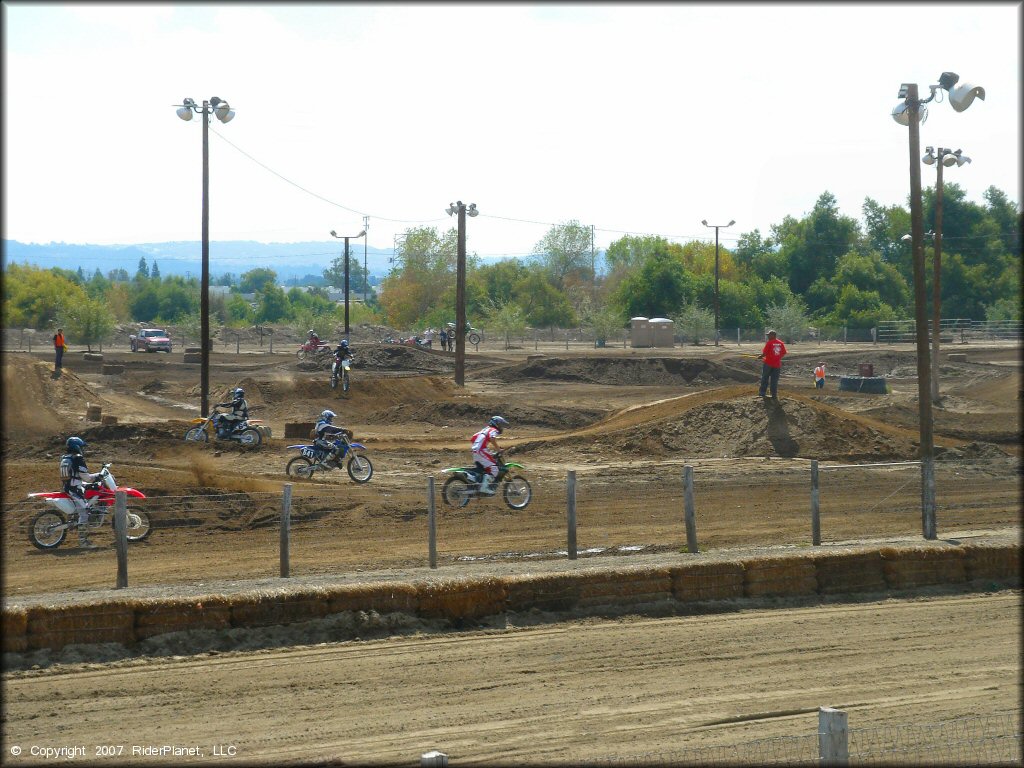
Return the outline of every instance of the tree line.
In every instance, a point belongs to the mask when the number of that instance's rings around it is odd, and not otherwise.
[[[875,328],[880,321],[913,318],[913,272],[909,209],[865,199],[861,221],[840,214],[834,195],[825,191],[804,218],[786,217],[766,234],[756,230],[741,233],[732,247],[718,247],[718,302],[721,328],[759,328],[769,324],[794,328],[811,325]],[[467,318],[507,335],[531,328],[590,327],[599,337],[625,327],[632,316],[667,317],[697,336],[712,327],[715,296],[715,246],[713,242],[672,243],[660,236],[627,235],[611,243],[598,270],[590,228],[574,220],[553,226],[535,246],[536,257],[486,263],[471,254],[467,259],[466,295]],[[86,275],[84,271],[5,264],[4,321],[7,327],[51,328],[61,324],[84,343],[95,343],[110,333],[116,322],[147,322],[199,327],[200,286],[197,278],[164,277],[142,257],[134,276],[123,269]],[[940,285],[943,317],[1021,321],[1021,213],[1003,192],[990,186],[981,205],[968,200],[960,185],[949,183],[944,186]],[[351,323],[371,322],[403,329],[441,327],[455,317],[457,231],[424,227],[407,229],[393,267],[375,292],[359,259],[349,256],[350,291],[368,302],[350,304]],[[343,318],[343,308],[321,287],[283,289],[273,269],[257,268],[237,276],[223,275],[211,281],[230,290],[210,292],[211,320],[230,326],[283,323],[329,331]],[[322,272],[328,285],[343,285],[344,263],[340,255]],[[926,231],[935,229],[935,192],[928,188],[923,195]],[[931,297],[933,238],[926,237],[926,296]]]

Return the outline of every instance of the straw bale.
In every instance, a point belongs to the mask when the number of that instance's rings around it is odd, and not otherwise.
[[[231,607],[226,601],[215,599],[204,599],[196,601],[156,601],[140,603],[135,606],[135,637],[140,640],[164,633],[200,629],[226,629],[231,627]]]
[[[943,584],[961,583],[967,580],[964,552],[962,548],[956,547],[886,547],[879,550],[883,561],[883,570],[888,586],[893,589],[901,589]]]
[[[692,563],[672,570],[672,585],[674,598],[681,601],[694,601],[739,598],[743,596],[744,574],[743,564],[739,562],[709,562],[705,563]]]
[[[966,572],[968,580],[995,579],[1020,579],[1020,546],[998,546],[969,544],[963,546]]]
[[[281,625],[321,618],[329,612],[329,602],[321,597],[306,595],[271,595],[241,596],[240,600],[232,600],[230,604],[230,618],[232,627],[245,627]]]
[[[414,585],[396,582],[382,582],[371,584],[341,585],[331,589],[327,596],[329,613],[339,613],[347,611],[374,611],[380,614],[401,612],[406,613],[415,613],[418,607],[418,591]]]
[[[564,611],[572,609],[578,601],[581,586],[575,574],[569,574],[549,576],[528,574],[506,578],[506,603],[509,611],[523,612],[533,609],[547,611]]]
[[[749,597],[768,596],[787,596],[815,594],[817,590],[816,568],[812,559],[808,557],[776,558],[756,558],[743,561],[744,571],[744,594]]]
[[[671,599],[672,582],[670,572],[666,567],[658,569],[642,570],[637,569],[600,574],[600,580],[584,581],[580,586],[580,599],[584,600],[589,598],[611,596],[609,597],[651,596],[655,599]]]
[[[495,578],[483,578],[470,580],[446,581],[438,583],[418,582],[419,602],[419,615],[428,618],[442,618],[450,620],[473,619],[503,613],[506,606],[507,588],[502,580]]]
[[[130,645],[135,641],[134,626],[134,606],[129,603],[116,602],[67,606],[41,606],[28,609],[27,630],[28,647],[32,650],[46,648],[57,650],[71,644],[115,642]]]
[[[883,571],[881,554],[874,552],[834,552],[817,554],[813,558],[815,566],[819,594],[838,594],[850,592],[866,592],[883,591],[888,588]]]
[[[27,637],[27,611],[22,608],[5,608],[2,613],[2,622],[0,622],[0,638],[2,638],[2,652],[19,652],[27,650],[28,646]]]

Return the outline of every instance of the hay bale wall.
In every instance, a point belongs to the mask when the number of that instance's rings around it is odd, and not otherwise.
[[[290,624],[350,611],[407,614],[457,623],[509,612],[626,609],[666,601],[685,603],[750,597],[824,595],[908,588],[984,580],[1020,586],[1020,545],[970,544],[958,547],[929,545],[823,552],[711,562],[692,562],[669,568],[616,568],[549,574],[528,574],[408,583],[396,582],[339,585],[291,591],[287,588],[199,598],[122,599],[79,605],[4,606],[2,616],[3,651],[20,652],[84,643],[114,642],[128,645],[160,634],[198,629],[220,630]]]
[[[675,599],[684,602],[741,598],[744,593],[744,565],[738,562],[712,562],[691,564],[672,570],[672,590]]]
[[[886,582],[890,589],[904,589],[935,585],[961,583],[967,580],[963,549],[954,547],[938,548],[885,547],[880,550]]]

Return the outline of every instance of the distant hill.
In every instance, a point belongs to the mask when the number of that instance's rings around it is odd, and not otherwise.
[[[4,264],[30,264],[44,268],[57,266],[76,270],[81,267],[86,276],[91,276],[97,268],[104,275],[114,269],[122,268],[134,275],[142,257],[150,268],[156,263],[161,275],[199,276],[201,269],[201,243],[197,241],[183,241],[126,245],[97,245],[54,242],[44,244],[24,243],[14,240],[2,239]],[[212,280],[228,272],[236,277],[256,267],[273,268],[282,284],[310,275],[321,275],[341,253],[343,246],[337,240],[294,243],[262,243],[251,241],[216,241],[210,243],[210,270]],[[379,282],[391,269],[392,250],[367,247],[366,261],[372,284]],[[350,241],[350,254],[362,262],[363,257],[362,243]],[[602,271],[604,251],[598,251],[598,271]],[[532,256],[519,260],[530,261],[539,257]]]

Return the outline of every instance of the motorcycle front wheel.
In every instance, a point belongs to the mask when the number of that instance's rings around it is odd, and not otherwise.
[[[470,499],[470,485],[464,478],[457,476],[451,476],[444,484],[442,488],[442,498],[445,504],[449,506],[458,508],[466,506]]]
[[[309,459],[303,456],[296,456],[289,461],[286,467],[286,474],[291,477],[311,479],[315,471],[312,467],[313,462]]]
[[[342,373],[342,388],[344,392],[348,392],[350,385],[350,381],[349,376],[347,371]]]
[[[504,484],[503,498],[508,507],[517,510],[524,509],[529,503],[532,497],[532,490],[530,484],[525,478],[518,476],[508,477]]]
[[[60,513],[53,510],[44,510],[35,517],[29,527],[29,539],[36,548],[43,550],[48,550],[56,548],[64,541],[67,531],[66,524],[68,520]]]
[[[206,429],[202,427],[194,427],[186,432],[184,436],[185,441],[208,442],[209,438]]]
[[[297,357],[298,361],[302,361],[305,359],[306,355],[306,351],[301,349],[297,351]]]
[[[128,507],[126,511],[126,537],[129,542],[136,542],[143,541],[149,537],[152,532],[152,528],[149,516],[146,512],[137,507]],[[111,525],[116,530],[116,521],[114,515],[111,515]]]
[[[470,333],[468,337],[468,341],[472,344],[477,346],[481,342],[481,338],[479,334],[475,333]]]
[[[336,375],[332,375],[330,379],[330,385],[332,389],[336,389],[338,385],[338,378]]]
[[[358,484],[362,484],[367,482],[371,479],[373,472],[373,467],[371,462],[366,456],[359,454],[353,454],[349,460],[346,466],[347,471],[351,479]]]

